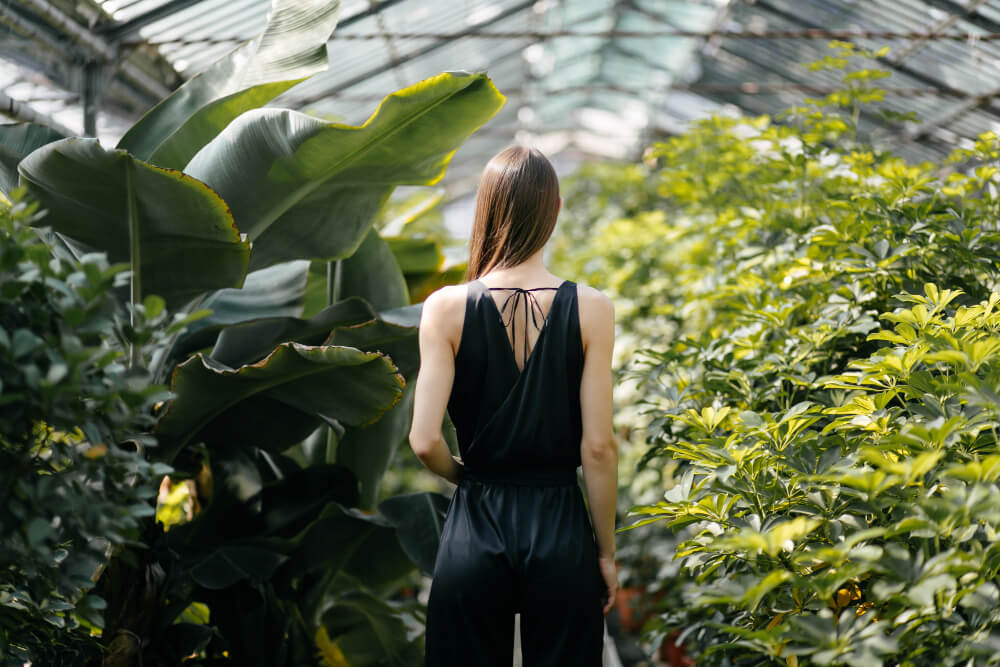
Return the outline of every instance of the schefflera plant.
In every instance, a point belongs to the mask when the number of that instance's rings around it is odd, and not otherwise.
[[[719,644],[705,651],[710,663],[724,654],[757,653],[801,664],[923,664],[926,655],[949,664],[990,664],[1000,629],[998,574],[1000,570],[1000,449],[995,438],[1000,405],[1000,292],[973,306],[954,306],[961,293],[926,284],[925,294],[899,294],[899,298],[914,305],[881,315],[887,326],[867,338],[891,343],[822,382],[820,400],[799,402],[787,411],[769,412],[706,407],[677,414],[685,435],[665,449],[689,465],[664,502],[634,510],[639,516],[697,528],[676,553],[695,580],[684,595],[695,608],[717,612],[688,628],[693,636],[709,631]]]
[[[666,457],[678,465],[663,501],[633,507],[634,526],[659,522],[684,536],[675,553],[685,578],[681,600],[668,602],[645,629],[657,641],[676,628],[699,664],[994,664],[1000,644],[1000,549],[995,545],[1000,518],[999,460],[996,425],[1000,401],[996,213],[997,137],[985,133],[970,151],[956,151],[949,160],[959,169],[942,178],[940,164],[909,165],[891,152],[859,143],[856,128],[883,96],[870,85],[879,73],[858,68],[845,73],[846,92],[789,112],[785,125],[714,118],[651,151],[666,159],[656,174],[665,206],[674,208],[684,251],[668,254],[669,268],[678,278],[661,300],[678,318],[678,334],[661,348],[645,350],[644,379],[651,413],[649,465]],[[840,70],[856,57],[853,48],[835,44],[840,53],[822,66]]]

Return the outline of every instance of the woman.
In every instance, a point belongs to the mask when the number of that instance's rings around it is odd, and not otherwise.
[[[562,204],[555,171],[540,151],[515,146],[498,153],[487,165],[479,183],[467,275],[472,281],[439,289],[424,300],[419,330],[420,364],[409,443],[426,467],[458,486],[449,505],[434,570],[426,618],[426,667],[512,665],[515,613],[520,613],[523,665],[601,666],[604,619],[616,595],[614,526],[617,486],[617,448],[612,429],[612,357],[614,318],[612,302],[598,290],[552,276],[541,261]],[[456,428],[461,459],[453,458],[441,433],[446,408]],[[588,506],[577,482],[576,468],[582,464]]]

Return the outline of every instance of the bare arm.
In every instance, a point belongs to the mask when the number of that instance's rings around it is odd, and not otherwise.
[[[611,370],[614,336],[614,316],[613,303],[603,294],[595,290],[587,297],[587,308],[580,310],[582,330],[587,332],[584,342],[584,365],[580,390],[582,418],[581,458],[589,508],[599,552],[599,567],[607,588],[603,610],[606,615],[614,605],[618,585],[615,560],[614,528],[617,499],[617,474],[618,450],[612,426],[612,377]]]
[[[442,433],[442,425],[454,378],[454,352],[448,336],[447,307],[446,295],[439,289],[424,300],[418,332],[420,356],[420,366],[414,394],[414,412],[409,438],[410,445],[416,455],[428,469],[453,483],[458,482],[461,465],[453,458]]]

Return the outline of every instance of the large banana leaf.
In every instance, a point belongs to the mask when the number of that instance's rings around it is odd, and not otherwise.
[[[402,325],[393,322],[379,314],[379,318],[351,327],[339,327],[334,329],[324,344],[329,345],[333,344],[358,348],[366,351],[383,353],[389,355],[403,377],[408,381],[415,379],[419,366],[418,327]]]
[[[268,419],[267,409],[275,411],[274,419],[288,419],[290,410],[298,417],[333,419],[349,424],[362,425],[375,421],[400,399],[404,380],[390,360],[381,354],[337,346],[315,347],[286,342],[279,346],[265,359],[255,364],[233,369],[200,354],[177,366],[170,389],[177,395],[157,424],[156,433],[161,446],[160,457],[169,462],[188,442],[199,439],[206,430],[216,437],[226,429],[213,428],[213,421],[220,420],[231,428],[252,419],[252,424],[258,426]],[[238,443],[253,430],[248,428],[232,434],[232,441]],[[288,422],[274,422],[288,426]]]
[[[0,125],[0,192],[8,196],[12,189],[17,186],[18,180],[17,166],[22,159],[41,146],[65,138],[62,134],[53,129],[43,125],[27,122]]]
[[[403,306],[409,304],[409,295],[405,279],[389,247],[375,228],[370,228],[359,248],[347,259],[342,260],[340,295],[342,299],[351,296],[360,296],[373,305],[377,310],[381,310]]]
[[[301,315],[306,285],[309,262],[305,260],[295,260],[248,273],[242,287],[235,289],[222,289],[207,297],[200,307],[211,309],[213,314],[196,323],[203,326],[226,325],[269,317],[296,317]]]
[[[440,242],[432,238],[415,238],[383,237],[404,274],[409,291],[410,302],[422,302],[434,291],[444,286],[463,282],[466,267],[465,263],[445,265],[445,259]]]
[[[360,507],[371,508],[375,505],[381,480],[399,448],[406,439],[412,420],[412,413],[415,382],[407,382],[402,399],[376,423],[362,427],[348,427],[336,445],[336,462],[350,469],[357,476],[360,483]]]
[[[220,456],[213,456],[211,465],[214,488],[210,503],[193,521],[172,527],[165,537],[165,546],[184,555],[189,566],[200,561],[215,549],[227,544],[250,544],[290,556],[296,547],[290,540],[295,540],[316,521],[330,502],[350,506],[358,501],[357,481],[351,472],[342,466],[331,464],[319,464],[295,470],[277,480],[261,483],[260,460],[234,448]]]
[[[249,244],[241,239],[227,204],[205,184],[179,171],[157,167],[131,157],[125,150],[106,150],[93,138],[69,138],[42,145],[19,163],[21,181],[49,212],[40,223],[97,250],[106,252],[111,262],[130,262],[143,295],[158,294],[174,307],[205,291],[242,285],[249,256]]]
[[[188,326],[183,335],[170,347],[166,363],[172,364],[180,361],[200,350],[211,347],[228,325],[269,318],[292,318],[301,315],[304,305],[308,276],[309,261],[297,260],[276,265],[247,274],[243,287],[236,289],[223,289],[210,294],[199,307],[211,310],[211,315],[201,319]],[[268,345],[254,361],[264,357],[279,343],[293,339],[270,340]],[[246,358],[233,362],[221,360],[232,367],[247,363]]]
[[[326,505],[316,519],[291,540],[283,543],[275,541],[275,546],[290,556],[277,575],[289,578],[319,571],[325,574],[347,574],[373,589],[380,589],[398,581],[414,569],[414,564],[402,547],[393,524],[382,516],[331,502]]]
[[[220,334],[211,355],[212,359],[232,367],[255,362],[264,357],[281,342],[293,341],[308,345],[323,344],[335,328],[357,326],[376,319],[379,314],[365,301],[357,296],[342,300],[325,309],[309,320],[290,317],[274,317],[258,319],[229,326]]]
[[[328,651],[338,656],[343,656],[345,665],[409,667],[421,663],[422,658],[420,645],[408,639],[407,629],[399,613],[388,603],[362,590],[351,590],[337,596],[333,605],[323,613],[322,622],[324,630],[323,639],[329,643]]]
[[[192,78],[154,107],[127,132],[117,145],[138,157],[158,165],[182,169],[193,155],[241,113],[259,107],[312,74],[325,70],[328,63],[326,44],[337,23],[340,0],[272,0],[267,26],[261,35],[231,52]]]
[[[347,426],[336,447],[336,461],[350,468],[361,481],[361,507],[372,507],[376,501],[379,483],[400,445],[405,441],[412,419],[413,386],[419,366],[418,327],[401,327],[378,319],[356,327],[335,329],[326,343],[349,346],[389,354],[407,382],[404,398],[377,423],[367,427]],[[408,290],[402,273],[387,245],[373,226],[358,250],[342,262],[340,295],[345,296],[361,296],[379,310],[405,306],[408,302]]]
[[[358,249],[348,258],[340,260],[339,300],[355,296],[361,297],[381,310],[410,303],[408,285],[390,249],[375,229],[371,227]],[[311,316],[327,306],[327,272],[328,262],[316,261],[310,264],[304,302],[304,313]]]
[[[444,262],[445,258],[437,239],[428,238],[384,237],[384,240],[400,269],[405,274],[429,274],[438,271]]]
[[[352,470],[361,483],[361,507],[371,507],[375,502],[379,483],[395,452],[404,440],[412,419],[412,390],[419,365],[416,321],[419,305],[386,311],[388,319],[384,319],[361,298],[350,297],[326,309],[309,321],[292,318],[271,318],[229,327],[220,335],[211,358],[230,366],[256,362],[282,341],[293,341],[309,345],[336,344],[389,355],[406,382],[402,399],[375,423],[365,427],[347,425],[337,447],[336,461]],[[315,423],[308,415],[294,413],[295,408],[281,404],[273,406],[260,403],[250,415],[231,419],[217,418],[204,438],[232,438],[237,434],[246,442],[270,449],[280,449],[304,440]]]
[[[397,184],[435,184],[443,175],[454,152],[477,129],[498,111],[505,99],[484,73],[443,73],[387,96],[364,125],[357,128],[324,121],[292,110],[258,109],[243,113],[194,156],[184,171],[207,182],[229,203],[240,228],[254,243],[251,267],[257,269],[290,259],[307,258],[339,259],[352,255],[367,235],[372,219]]]
[[[380,503],[378,509],[397,529],[398,537],[403,549],[425,575],[430,576],[433,571],[444,521],[450,501],[448,497],[438,493],[421,492],[393,496]]]

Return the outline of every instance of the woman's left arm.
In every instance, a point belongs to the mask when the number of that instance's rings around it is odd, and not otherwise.
[[[451,454],[442,432],[442,425],[454,378],[454,354],[451,344],[446,335],[448,310],[446,296],[442,288],[427,297],[423,304],[418,331],[420,366],[415,388],[413,417],[409,438],[410,445],[416,455],[427,468],[451,482],[457,484],[462,467]]]

